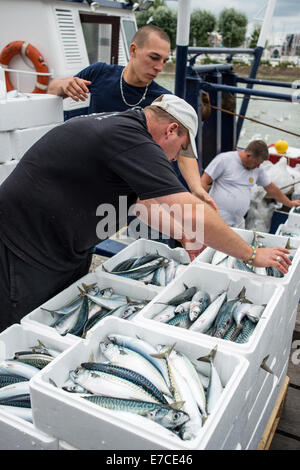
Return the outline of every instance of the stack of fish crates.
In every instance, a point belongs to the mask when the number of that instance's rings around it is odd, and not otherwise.
[[[26,151],[39,139],[49,131],[56,126],[63,123],[63,104],[60,98],[53,95],[46,94],[18,93],[14,89],[15,96],[11,96],[7,99],[0,99],[0,185],[13,170],[16,166]],[[30,101],[30,114],[28,111],[28,104]]]
[[[10,407],[6,407],[2,406],[0,410],[0,449],[5,450],[57,450],[59,445],[57,437],[43,432],[35,426],[33,422],[28,420],[27,416],[23,417],[13,413],[14,410]],[[27,351],[41,343],[47,348],[56,350],[62,352],[69,348],[73,343],[67,338],[57,338],[33,327],[15,324],[0,333],[0,361],[1,373],[4,374],[3,364],[7,361],[11,361],[15,354],[20,351]],[[30,414],[30,409],[26,409],[27,414]]]
[[[214,363],[223,387],[221,394],[209,416],[202,427],[197,428],[197,432],[191,440],[184,440],[171,431],[148,419],[126,412],[118,412],[106,409],[89,402],[76,394],[67,392],[62,388],[69,376],[69,372],[91,357],[97,357],[100,342],[105,341],[109,335],[125,335],[134,339],[139,338],[153,345],[176,346],[176,350],[183,353],[194,361],[200,356],[207,356],[214,347],[214,341],[206,337],[196,340],[178,336],[175,331],[171,334],[155,327],[146,326],[112,317],[104,320],[88,338],[75,344],[52,363],[30,382],[35,425],[44,432],[51,433],[75,448],[92,450],[97,449],[108,450],[139,449],[163,450],[222,449],[230,438],[235,425],[238,420],[246,397],[249,362],[244,358],[219,347],[216,353]],[[239,446],[238,441],[233,448]],[[53,381],[57,386],[53,387]]]
[[[278,344],[279,338],[282,333],[282,325],[283,321],[282,312],[284,308],[284,288],[269,280],[263,283],[256,279],[243,276],[236,272],[227,273],[225,269],[216,269],[208,265],[193,265],[176,279],[147,306],[134,320],[140,324],[158,323],[157,328],[171,334],[176,330],[176,336],[200,342],[203,338],[207,338],[218,348],[246,358],[250,362],[246,379],[246,395],[239,418],[236,423],[227,445],[236,445],[241,444],[242,448],[246,447],[257,424],[258,418],[261,414],[271,391],[278,380],[278,375],[281,371],[281,351],[274,350],[274,344]],[[234,299],[244,287],[246,299],[255,304],[266,305],[263,314],[247,343],[239,344],[224,339],[213,337],[203,333],[158,322],[153,319],[168,303],[175,296],[184,292],[186,287],[195,287],[207,292],[213,300],[224,291],[227,291],[227,299]],[[268,373],[260,367],[264,360],[273,372],[273,374]],[[243,421],[242,416],[247,417],[247,427]],[[260,400],[256,399],[260,394]]]
[[[282,236],[286,236],[294,240],[294,238],[300,238],[300,228],[295,228],[294,226],[290,226],[289,224],[289,220],[287,220],[284,224],[280,224],[277,228],[275,235]]]
[[[288,218],[287,222],[288,222],[289,227],[293,228],[299,231],[300,229],[300,209],[295,207],[293,207],[289,212]]]
[[[279,225],[276,231],[276,235],[279,235],[291,237],[294,241],[294,238],[300,238],[300,209],[295,207],[289,211],[288,217],[285,223]]]
[[[292,250],[293,258],[288,274],[280,278],[263,275],[220,266],[210,265],[213,250],[209,248],[203,251],[192,264],[199,266],[211,266],[216,271],[230,273],[230,277],[233,273],[237,273],[240,277],[255,281],[259,285],[264,285],[269,282],[276,286],[281,286],[282,292],[277,321],[266,326],[263,333],[262,341],[268,344],[268,363],[273,371],[272,376],[265,376],[262,371],[251,375],[252,384],[244,411],[242,415],[245,420],[242,438],[242,448],[255,449],[267,423],[286,375],[288,366],[290,350],[296,318],[300,293],[300,239],[286,237],[264,233],[255,232],[263,237],[264,246],[275,246],[286,247],[288,242],[296,250]],[[254,232],[240,229],[234,229],[244,240],[251,244]],[[253,428],[256,422],[251,438],[248,431]],[[250,406],[247,414],[246,408]]]
[[[255,449],[261,438],[286,374],[293,324],[298,303],[295,298],[299,293],[299,250],[296,251],[292,265],[284,278],[276,278],[234,270],[208,264],[209,247],[191,264],[184,249],[171,249],[162,243],[146,240],[138,240],[99,267],[23,318],[20,325],[14,327],[34,332],[41,342],[66,343],[60,355],[30,380],[30,388],[34,429],[53,440],[52,446],[59,449],[180,449],[184,450],[201,449]],[[117,412],[103,408],[63,389],[70,372],[99,352],[99,344],[112,334],[120,334],[143,339],[153,345],[172,346],[195,362],[201,357],[216,349],[214,364],[223,386],[223,391],[211,413],[192,439],[184,440],[174,433],[152,421],[130,413]],[[251,302],[266,306],[262,316],[248,342],[241,344],[158,322],[152,318],[171,298],[192,286],[206,290],[212,298],[226,290],[229,299],[236,296],[245,287],[245,295]],[[69,333],[61,337],[52,325],[53,319],[48,311],[55,310],[75,298],[83,284],[90,285],[96,283],[101,289],[110,288],[122,295],[149,302],[132,320],[125,320],[109,316],[101,320],[82,339]],[[132,257],[146,255],[150,253],[156,253],[183,264],[184,268],[165,288],[109,273],[119,263]],[[266,244],[285,246],[287,238],[264,234]],[[237,233],[250,243],[254,233],[236,229]],[[9,357],[13,350],[26,348],[22,343],[16,344],[8,354],[3,353],[2,357]],[[16,448],[22,443],[21,436],[15,435]],[[263,362],[273,373],[260,367]],[[0,335],[8,337],[9,329]],[[293,240],[298,248],[300,241]],[[30,441],[31,434],[26,430]]]
[[[286,247],[289,243],[295,249],[291,251],[293,258],[292,264],[289,268],[289,272],[282,277],[278,277],[268,276],[247,271],[229,268],[223,267],[227,272],[239,272],[241,275],[257,279],[261,282],[264,282],[269,279],[281,285],[285,288],[285,306],[284,313],[287,318],[291,318],[297,309],[300,292],[300,239],[294,239],[284,236],[280,236],[262,232],[255,232],[257,235],[262,237],[262,243],[268,247]],[[193,264],[199,264],[206,263],[210,264],[214,250],[210,248],[206,248],[193,262]],[[254,231],[233,228],[235,232],[248,243],[251,244],[254,236]],[[222,266],[214,265],[214,269],[223,269]]]

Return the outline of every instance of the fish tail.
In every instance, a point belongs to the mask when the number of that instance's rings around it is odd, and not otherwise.
[[[57,388],[58,388],[57,384],[50,378],[48,379],[50,384]]]
[[[54,311],[52,310],[46,309],[48,308],[41,307],[41,310],[43,310],[49,313],[50,313],[53,318],[55,317]]]
[[[275,374],[273,372],[266,363],[267,359],[268,361],[269,355],[267,355],[262,361],[261,365],[259,366],[267,372],[271,374]]]
[[[217,344],[210,352],[208,355],[200,357],[196,360],[200,361],[207,362],[212,362],[214,360],[217,350]]]
[[[171,404],[169,404],[170,407],[174,409],[182,409],[183,406],[185,402],[183,401],[179,401],[175,402]]]
[[[81,296],[85,296],[86,295],[86,291],[80,287],[78,286],[77,286],[79,290]]]
[[[175,342],[174,344],[170,346],[165,350],[160,353],[155,354],[151,354],[151,356],[155,358],[164,359],[168,358],[174,348],[176,344]]]

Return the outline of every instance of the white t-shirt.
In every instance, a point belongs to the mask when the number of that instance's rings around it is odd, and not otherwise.
[[[219,207],[220,215],[228,225],[235,225],[239,224],[249,208],[250,204],[250,198],[251,188],[256,184],[264,187],[271,183],[269,178],[261,167],[251,170],[247,170],[243,165],[237,151],[225,152],[218,155],[213,159],[204,171],[214,180],[210,192],[211,196]]]

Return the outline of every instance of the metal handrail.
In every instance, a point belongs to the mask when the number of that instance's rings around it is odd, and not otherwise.
[[[282,87],[287,88],[300,89],[300,83],[286,82],[274,81],[270,80],[254,79],[241,77],[237,77],[237,82],[243,83],[247,83],[264,85]]]
[[[188,47],[188,54],[241,54],[255,54],[255,49],[247,48],[244,49],[240,48],[228,48],[200,47]]]
[[[237,87],[206,82],[202,82],[202,88],[206,91],[213,90],[218,91],[222,91],[236,93],[240,93],[246,95],[251,95],[269,98],[274,98],[294,102],[295,100],[295,95],[291,95],[273,92],[249,89],[250,88],[241,88]]]
[[[208,64],[206,65],[195,65],[193,66],[193,70],[197,72],[204,73],[216,71],[231,71],[233,70],[233,66],[230,64]]]
[[[28,71],[24,70],[16,69],[9,68],[2,65],[0,65],[0,67],[2,67],[5,72],[14,72],[19,73],[30,74],[44,76],[53,76],[53,72],[45,73],[34,71]]]

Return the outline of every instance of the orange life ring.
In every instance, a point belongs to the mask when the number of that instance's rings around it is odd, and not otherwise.
[[[25,55],[30,59],[34,66],[36,71],[42,73],[48,73],[49,71],[44,58],[38,50],[34,46],[30,44],[25,41],[14,41],[5,46],[2,51],[0,55],[0,64],[3,68],[7,68],[10,61],[14,56],[19,54],[23,56]],[[50,77],[45,75],[37,75],[37,81],[34,89],[31,93],[46,93],[48,86]],[[5,72],[7,92],[13,90],[14,88],[10,80],[8,72]]]

